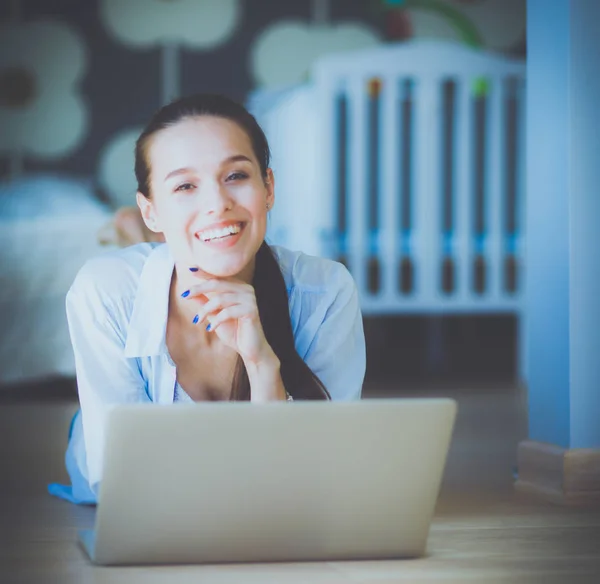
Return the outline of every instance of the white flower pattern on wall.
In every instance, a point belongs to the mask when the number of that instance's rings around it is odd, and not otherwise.
[[[265,29],[256,41],[252,49],[251,64],[254,77],[258,85],[265,88],[274,89],[305,82],[312,64],[318,57],[332,52],[364,48],[379,44],[380,39],[377,33],[365,25],[354,23],[343,23],[338,25],[320,24],[311,24],[300,22],[289,21],[278,23]]]
[[[133,46],[142,47],[172,43],[182,44],[190,48],[209,48],[225,42],[233,33],[239,18],[239,0],[102,0],[100,4],[100,15],[107,29],[122,43]]]
[[[130,47],[141,48],[156,46],[162,47],[161,83],[162,91],[162,104],[166,103],[180,95],[179,64],[178,47],[183,46],[196,50],[212,48],[228,40],[238,24],[240,9],[238,0],[100,0],[100,17],[106,27],[117,40]]]
[[[44,21],[23,24],[14,22],[0,29],[0,129],[0,153],[7,154],[30,155],[40,158],[60,158],[71,154],[79,145],[87,131],[87,108],[79,93],[78,84],[86,68],[86,53],[83,43],[78,34],[64,23]]]

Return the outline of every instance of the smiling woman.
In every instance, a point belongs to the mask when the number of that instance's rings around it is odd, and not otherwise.
[[[95,503],[101,479],[106,412],[113,405],[136,402],[170,403],[215,400],[248,400],[258,403],[308,399],[359,400],[365,372],[365,341],[356,287],[347,269],[338,263],[265,243],[267,216],[275,201],[275,179],[269,166],[270,154],[265,135],[253,117],[242,106],[222,96],[202,94],[178,100],[160,109],[137,140],[135,170],[138,185],[137,202],[147,229],[164,237],[165,243],[144,243],[108,253],[85,264],[67,295],[67,313],[76,362],[80,409],[72,423],[66,460],[72,486],[50,485],[51,493],[78,503]]]

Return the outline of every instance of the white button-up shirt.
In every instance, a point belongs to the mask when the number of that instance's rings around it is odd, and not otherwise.
[[[172,405],[176,391],[176,368],[168,353],[166,335],[170,286],[175,263],[166,244],[144,243],[104,254],[87,262],[80,271],[68,293],[66,302],[68,322],[75,359],[80,408],[72,423],[66,460],[72,486],[50,485],[51,493],[77,503],[95,503],[102,472],[106,414],[112,406],[128,403],[149,402]],[[333,400],[360,400],[366,365],[364,333],[356,285],[343,264],[272,246],[283,274],[288,294],[290,314],[297,352],[327,388]]]

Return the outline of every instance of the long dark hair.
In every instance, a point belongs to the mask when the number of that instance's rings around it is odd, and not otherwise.
[[[331,399],[327,389],[297,353],[289,312],[289,301],[285,282],[275,254],[264,240],[257,253],[253,281],[259,314],[267,341],[280,361],[280,371],[285,388],[294,399]],[[135,171],[139,192],[150,199],[150,170],[147,153],[151,137],[156,133],[175,124],[183,119],[204,116],[220,117],[235,122],[247,133],[258,161],[263,179],[266,180],[270,161],[270,151],[266,137],[256,120],[243,106],[221,95],[209,94],[198,94],[176,100],[160,109],[153,117],[138,139],[135,151]],[[250,384],[243,360],[238,356],[232,384],[231,400],[250,400]]]

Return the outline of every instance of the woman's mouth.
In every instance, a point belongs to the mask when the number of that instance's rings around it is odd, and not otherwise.
[[[212,247],[228,247],[236,243],[241,236],[246,224],[242,222],[238,222],[223,227],[203,230],[196,233],[195,237],[203,243],[211,246]]]

